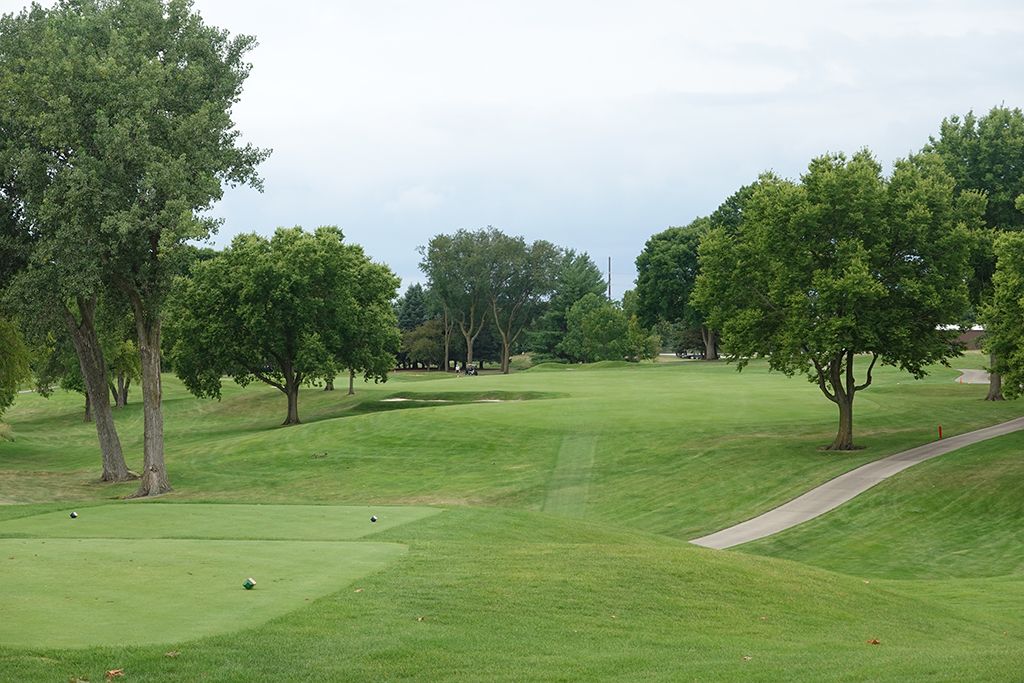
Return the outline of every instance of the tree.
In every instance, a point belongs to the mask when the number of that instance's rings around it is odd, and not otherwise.
[[[104,352],[109,345],[104,343],[97,320],[101,310],[101,286],[92,267],[83,263],[81,270],[75,270],[75,260],[62,258],[48,259],[47,255],[74,246],[70,244],[62,244],[47,248],[34,250],[28,265],[14,277],[5,297],[5,307],[17,311],[30,345],[38,354],[45,355],[45,350],[53,348],[60,356],[49,359],[41,356],[36,362],[47,367],[44,376],[60,381],[62,387],[84,393],[86,398],[86,420],[94,423],[100,448],[102,467],[100,480],[106,482],[122,482],[137,478],[127,467],[114,421],[109,392],[109,369]],[[70,357],[66,352],[69,347],[74,350]]]
[[[102,460],[101,481],[123,481],[133,478],[126,465],[107,396],[106,367],[94,321],[101,286],[98,260],[85,257],[94,238],[83,229],[86,211],[74,221],[65,215],[55,219],[58,209],[66,207],[61,196],[77,188],[80,196],[88,191],[81,178],[87,171],[69,172],[76,149],[60,139],[50,122],[65,108],[50,106],[65,95],[54,77],[61,64],[55,48],[48,12],[37,6],[19,15],[0,18],[0,89],[6,94],[0,103],[0,215],[0,287],[8,290],[4,302],[21,320],[34,349],[38,340],[67,335],[78,353],[78,374],[86,394],[87,418],[94,417]]]
[[[338,360],[349,372],[349,395],[354,394],[354,379],[358,373],[363,373],[364,381],[385,382],[389,373],[395,366],[395,357],[401,347],[401,336],[392,302],[400,281],[387,267],[372,262],[364,256],[360,247],[353,247],[358,250],[360,259],[355,288],[356,318],[352,332],[343,337],[344,349]]]
[[[491,281],[488,288],[492,319],[499,334],[502,346],[500,363],[503,374],[509,374],[512,349],[525,329],[538,317],[545,299],[553,291],[560,252],[552,243],[542,240],[529,244],[521,237],[511,237],[495,231],[491,236],[489,247]]]
[[[642,327],[636,317],[628,318],[617,304],[591,292],[579,299],[569,310],[566,316],[568,331],[560,345],[560,352],[574,362],[594,362],[604,360],[626,360],[635,362],[657,356],[660,339]]]
[[[568,312],[573,305],[589,293],[599,297],[603,296],[606,290],[604,276],[586,252],[578,253],[573,250],[567,250],[562,253],[556,268],[554,288],[542,314],[530,336],[529,346],[539,359],[569,360],[558,348],[568,332],[567,317]]]
[[[363,370],[359,345],[365,343],[366,333],[360,327],[369,319],[359,308],[389,309],[398,281],[382,266],[370,262],[359,246],[344,244],[340,229],[324,226],[309,234],[299,228],[278,229],[270,239],[256,234],[238,235],[227,250],[213,259],[196,263],[189,278],[178,280],[168,305],[170,312],[168,328],[171,360],[176,373],[195,396],[220,398],[222,377],[229,376],[243,386],[258,380],[278,389],[287,396],[286,426],[299,423],[298,403],[299,387],[312,384],[333,372],[340,362]],[[366,272],[372,272],[380,286],[367,287]],[[378,367],[366,365],[367,371],[381,378],[384,374]],[[393,325],[394,317],[384,316]],[[374,357],[376,347],[367,352]]]
[[[187,0],[62,0],[50,11],[37,6],[3,20],[4,49],[0,51],[0,77],[4,96],[0,116],[8,132],[5,157],[21,179],[24,206],[41,233],[36,249],[77,274],[70,284],[79,317],[69,321],[94,403],[98,393],[92,386],[99,375],[90,330],[98,281],[118,290],[132,308],[140,357],[144,422],[144,467],[137,496],[156,495],[171,490],[164,460],[160,373],[162,304],[170,281],[175,252],[187,241],[207,238],[216,223],[200,216],[221,196],[224,183],[260,185],[254,169],[268,153],[240,142],[230,114],[250,67],[243,59],[255,40],[206,26]]]
[[[1024,230],[1024,214],[1015,207],[1015,202],[1024,192],[1024,113],[1018,108],[1011,109],[1000,106],[991,109],[987,115],[976,117],[972,111],[961,117],[955,115],[942,120],[938,138],[931,136],[925,150],[939,154],[956,183],[956,192],[982,192],[988,198],[983,223],[991,231]],[[976,309],[982,309],[992,294],[992,276],[995,269],[995,255],[991,247],[995,235],[978,235],[980,249],[971,254],[975,272],[972,284],[972,300]],[[990,354],[991,377],[987,400],[1002,400],[1001,373],[995,368],[1006,366],[999,358]],[[998,331],[987,330],[987,335]]]
[[[847,159],[843,154],[816,157],[798,183],[764,174],[746,204],[739,230],[711,229],[700,248],[700,273],[693,296],[712,326],[722,330],[727,349],[737,357],[740,370],[755,356],[766,357],[770,368],[787,374],[804,373],[839,410],[839,428],[829,450],[853,449],[853,406],[855,394],[871,386],[873,367],[880,361],[921,377],[930,363],[943,362],[960,352],[953,339],[957,333],[941,327],[960,319],[967,307],[965,220],[982,209],[976,201],[954,202],[953,181],[935,155],[920,155],[897,161],[890,179],[882,176],[881,167],[866,149]],[[863,380],[858,384],[854,363],[862,353],[871,357]]]
[[[473,363],[473,344],[483,329],[487,319],[490,291],[490,246],[497,232],[493,227],[473,232],[461,229],[452,235],[440,234],[431,239],[427,246],[420,248],[421,258],[420,268],[427,277],[430,289],[442,303],[446,327],[450,323],[458,327],[465,343],[467,364]]]
[[[983,307],[981,317],[987,329],[984,342],[993,360],[993,370],[1002,376],[1002,389],[1007,398],[1016,399],[1024,392],[1024,233],[1014,232],[1001,234],[994,245],[997,257],[992,296]]]
[[[30,354],[22,339],[18,328],[11,322],[0,318],[0,417],[13,402],[22,383],[31,377],[30,368]]]
[[[690,297],[699,271],[698,248],[703,235],[710,229],[712,222],[707,218],[698,218],[685,227],[672,227],[651,237],[636,260],[637,275],[637,314],[641,322],[647,325],[654,325],[659,321],[680,325],[684,328],[700,331],[705,350],[705,360],[717,360],[718,335],[705,325],[703,314],[691,304]]]
[[[428,369],[432,364],[443,369],[445,361],[445,348],[443,338],[443,321],[439,318],[434,318],[405,333],[403,337],[403,349],[407,355],[409,362],[415,364],[419,363]]]
[[[398,326],[402,332],[408,332],[423,324],[429,319],[427,295],[421,284],[416,283],[409,286],[403,295],[399,298],[395,308]]]

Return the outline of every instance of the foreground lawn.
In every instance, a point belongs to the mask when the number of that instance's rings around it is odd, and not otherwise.
[[[938,531],[911,524],[882,530],[885,544],[899,546],[921,533],[934,537],[904,556],[885,559],[875,545],[858,555],[856,542],[842,552],[849,564],[829,564],[829,544],[805,556],[705,550],[685,540],[758,514],[851,467],[935,438],[938,424],[950,435],[1019,416],[1024,405],[984,403],[985,387],[956,384],[956,371],[938,368],[922,383],[885,368],[855,405],[855,436],[865,449],[837,455],[818,450],[834,436],[836,412],[813,385],[752,367],[740,375],[727,365],[682,362],[642,366],[538,367],[515,375],[465,378],[403,373],[382,386],[357,385],[357,396],[305,389],[299,402],[303,425],[280,429],[284,397],[271,389],[226,387],[223,402],[197,401],[167,377],[168,465],[176,491],[155,503],[109,503],[134,487],[95,484],[98,463],[93,428],[80,422],[79,396],[23,397],[8,415],[14,440],[0,445],[0,543],[89,544],[108,536],[154,557],[153,572],[170,543],[246,543],[271,549],[275,543],[383,546],[407,550],[357,575],[334,575],[346,558],[326,550],[284,572],[312,569],[322,583],[276,615],[253,620],[189,595],[186,563],[169,562],[165,581],[183,581],[172,602],[182,624],[231,613],[236,630],[73,649],[41,626],[34,646],[0,640],[0,678],[16,680],[102,680],[105,671],[122,667],[130,680],[690,680],[799,681],[1014,680],[1024,668],[1024,585],[1009,558],[998,572],[984,570],[1008,543],[1015,516],[1009,485],[999,495],[1003,546],[976,540],[978,507],[947,505],[945,525],[963,529],[948,548],[979,553],[944,573],[928,553],[942,551]],[[139,467],[142,429],[137,405],[117,415],[131,466]],[[167,594],[112,570],[111,579],[145,612],[148,599],[166,603]],[[265,593],[240,589],[237,564],[224,574],[230,601]],[[243,504],[287,503],[262,526]],[[980,460],[976,471],[978,500],[997,481]],[[121,509],[139,514],[138,525],[108,533]],[[330,513],[330,505],[357,506],[351,523]],[[82,553],[122,568],[132,556]],[[56,551],[51,560],[69,571],[79,559]],[[365,524],[367,510],[387,510],[376,527]],[[1012,443],[999,470],[1010,472]],[[944,464],[954,453],[918,467]]]
[[[964,603],[963,595],[931,594],[767,558],[701,549],[670,539],[531,512],[456,509],[381,533],[374,541],[406,545],[410,551],[384,569],[261,626],[219,636],[147,646],[125,646],[79,649],[0,647],[0,672],[14,680],[67,680],[71,675],[101,681],[104,671],[122,667],[131,680],[155,681],[350,680],[850,680],[1012,680],[1024,666],[1024,634],[1019,615],[1024,609],[1024,593],[999,584],[999,594],[977,604]],[[204,604],[184,599],[177,604],[183,618],[200,619],[209,612]],[[251,595],[232,585],[231,594],[248,599]]]
[[[90,508],[76,519],[57,512],[0,522],[0,548],[4,579],[0,586],[0,604],[4,604],[4,618],[0,623],[0,644],[23,647],[80,647],[173,642],[246,629],[298,608],[396,560],[407,548],[395,543],[341,542],[439,512],[423,508],[383,509],[376,524],[364,508],[297,506],[173,505],[131,503]],[[256,590],[245,591],[241,584],[249,577],[258,577]]]

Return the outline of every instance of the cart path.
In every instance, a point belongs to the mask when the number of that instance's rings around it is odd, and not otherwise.
[[[961,374],[955,381],[962,384],[989,384],[990,380],[990,375],[986,370],[968,369],[960,369]]]
[[[543,507],[543,512],[569,517],[582,517],[585,511],[587,497],[596,448],[596,437],[589,435],[567,435],[562,439],[555,467],[548,484],[546,497]]]
[[[775,534],[821,515],[837,507],[884,480],[913,465],[971,444],[1024,429],[1024,416],[1000,424],[951,437],[910,449],[864,465],[839,476],[778,507],[748,521],[690,541],[694,544],[715,549],[725,549]]]

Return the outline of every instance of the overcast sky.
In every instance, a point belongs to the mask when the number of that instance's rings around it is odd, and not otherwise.
[[[881,1],[765,2],[445,1],[196,0],[195,6],[211,25],[258,37],[252,72],[234,114],[246,141],[275,150],[262,169],[266,192],[230,189],[214,212],[225,220],[216,243],[223,246],[238,232],[270,233],[276,226],[334,224],[409,283],[419,280],[417,247],[437,233],[492,225],[504,231],[588,252],[603,270],[611,256],[614,296],[633,286],[634,260],[651,234],[711,212],[726,197],[767,169],[796,178],[814,155],[870,147],[884,164],[920,148],[946,115],[1024,105],[1024,4],[1019,2]],[[23,3],[0,0],[2,11],[18,10]]]

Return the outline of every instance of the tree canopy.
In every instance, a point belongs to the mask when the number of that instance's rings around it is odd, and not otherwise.
[[[956,182],[957,192],[972,190],[985,193],[987,201],[984,217],[985,223],[990,227],[1002,230],[1024,230],[1024,213],[1016,209],[1015,203],[1024,192],[1024,113],[1021,109],[998,106],[992,108],[987,114],[979,117],[970,112],[963,116],[950,116],[942,121],[938,137],[931,136],[924,150],[937,153]]]
[[[277,388],[287,396],[288,410],[284,424],[299,423],[298,396],[300,386],[312,384],[334,373],[340,363],[382,380],[395,361],[380,364],[381,341],[398,337],[391,305],[399,281],[386,267],[369,261],[359,246],[344,244],[341,230],[324,226],[309,234],[298,227],[277,230],[270,239],[253,233],[236,236],[229,248],[213,259],[196,263],[189,278],[178,279],[170,305],[172,312],[168,327],[171,361],[182,382],[197,396],[220,397],[222,376],[229,376],[243,386],[257,380]]]
[[[559,346],[559,351],[571,361],[588,363],[604,360],[619,360],[636,361],[656,357],[661,339],[642,328],[636,317],[627,317],[620,306],[597,294],[588,293],[574,303],[566,314],[567,332]]]
[[[395,307],[398,325],[401,331],[406,332],[410,331],[421,325],[430,319],[427,295],[422,285],[417,282],[407,287],[405,292],[398,300]]]
[[[700,241],[713,224],[709,218],[698,218],[685,227],[672,227],[649,238],[643,250],[636,260],[637,274],[636,286],[638,319],[645,325],[652,326],[659,322],[674,324],[685,330],[700,332],[705,347],[705,359],[717,359],[717,336],[704,326],[704,315],[689,301],[699,272],[698,251]]]
[[[985,345],[992,355],[994,371],[1000,373],[1002,380],[1002,390],[1007,398],[1017,398],[1024,393],[1024,233],[1002,233],[995,242],[995,250],[997,257],[992,296],[982,308],[982,319],[986,328]]]
[[[1,168],[14,176],[25,219],[37,234],[33,262],[52,271],[47,277],[75,299],[77,318],[68,321],[92,396],[98,399],[102,365],[90,327],[95,297],[102,287],[116,288],[132,307],[140,356],[144,409],[144,467],[138,495],[152,495],[171,490],[164,462],[160,379],[161,305],[171,277],[168,261],[185,241],[207,238],[216,223],[201,216],[221,196],[223,184],[260,184],[254,168],[268,153],[241,142],[230,113],[250,69],[244,58],[255,42],[206,25],[187,0],[64,0],[48,10],[37,6],[0,20],[0,91],[0,120],[6,133],[0,146]]]
[[[473,344],[486,324],[490,306],[491,267],[490,248],[497,232],[493,227],[476,231],[459,230],[451,235],[439,234],[433,237],[426,246],[420,248],[421,258],[420,268],[427,277],[430,289],[442,304],[445,319],[451,321],[459,330],[465,343],[468,363],[473,363]]]
[[[18,329],[12,322],[0,318],[0,417],[13,402],[22,383],[31,377],[30,366],[30,355]]]
[[[560,251],[554,244],[541,240],[529,244],[521,237],[511,237],[499,232],[492,235],[489,247],[491,281],[489,291],[492,318],[502,342],[501,367],[503,373],[508,374],[512,349],[525,329],[536,320],[541,313],[544,304],[554,287]]]
[[[567,316],[573,305],[589,293],[602,298],[606,289],[604,277],[600,270],[587,253],[569,249],[563,251],[555,268],[554,288],[547,302],[543,313],[535,324],[530,334],[529,347],[540,360],[553,359],[564,361],[569,359],[560,347],[568,331]]]
[[[937,153],[956,182],[956,192],[961,193],[975,192],[984,194],[987,200],[983,226],[978,226],[972,238],[970,291],[972,299],[972,322],[977,320],[977,313],[991,302],[995,259],[994,241],[1000,231],[1024,229],[1024,214],[1015,205],[1024,192],[1024,114],[1021,110],[998,106],[979,118],[972,111],[963,116],[952,116],[943,120],[938,138],[932,136],[924,149]],[[1003,400],[1001,368],[1006,366],[990,349],[991,375],[987,400]],[[996,325],[996,318],[990,316],[987,326]],[[986,337],[998,331],[988,328]]]
[[[725,348],[737,358],[740,370],[752,357],[766,357],[771,368],[788,374],[805,373],[839,409],[839,429],[830,449],[853,449],[853,402],[855,393],[870,386],[875,362],[894,365],[920,378],[929,363],[942,362],[958,353],[953,332],[941,327],[959,320],[967,306],[967,241],[963,224],[983,208],[972,196],[954,202],[954,182],[935,155],[918,155],[896,162],[891,178],[884,178],[879,164],[866,149],[848,158],[841,154],[816,157],[798,183],[764,174],[745,204],[743,219],[735,231],[713,228],[700,247],[701,272],[693,295],[714,326],[722,330]],[[871,357],[862,382],[856,377],[855,359],[863,353]]]

